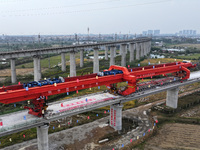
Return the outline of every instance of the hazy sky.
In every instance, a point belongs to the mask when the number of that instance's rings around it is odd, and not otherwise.
[[[184,29],[192,29],[197,30],[198,34],[200,31],[200,0],[0,0],[0,34],[15,35],[19,34],[24,35],[51,34],[63,34],[86,33],[89,26],[90,33],[102,34],[107,33],[120,33],[124,34],[131,33],[140,33],[145,30],[152,29],[160,29],[162,33],[174,33]]]

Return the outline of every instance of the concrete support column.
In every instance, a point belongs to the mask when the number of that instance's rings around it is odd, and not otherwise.
[[[120,50],[119,55],[122,55],[123,51],[122,53],[122,46],[120,44]]]
[[[151,50],[151,41],[149,41],[149,53]]]
[[[130,43],[129,45],[130,57],[130,62],[134,61],[134,43]]]
[[[49,149],[48,138],[48,131],[49,125],[45,125],[37,127],[37,136],[38,150],[48,150]]]
[[[151,41],[149,41],[148,44],[148,53],[150,53],[151,49]]]
[[[136,60],[139,60],[140,58],[140,44],[138,43],[136,43]]]
[[[148,42],[146,42],[145,46],[146,44],[146,55],[148,55],[149,54],[148,49]]]
[[[114,54],[115,50],[115,46],[111,46],[110,49],[110,66],[113,65],[115,65],[115,59]]]
[[[41,80],[41,60],[39,55],[38,57],[38,63],[37,61],[38,65],[38,80]]]
[[[110,108],[110,126],[114,128],[114,129],[119,131],[122,130],[122,111],[123,105],[116,104],[118,105],[111,105]]]
[[[139,56],[144,57],[144,52],[143,43],[140,43],[140,48],[141,54],[140,52],[141,55]]]
[[[64,73],[66,70],[66,62],[65,53],[61,53],[61,66],[62,64],[61,68]]]
[[[122,53],[121,54],[121,66],[124,66],[125,68],[126,64],[126,56],[127,44],[121,44],[120,47]]]
[[[84,50],[82,48],[80,51],[80,67],[83,67],[84,65]]]
[[[114,57],[116,57],[116,53],[117,47],[115,45],[114,52]]]
[[[94,54],[93,67],[93,73],[98,73],[99,71],[99,65],[98,52],[98,48],[94,48]]]
[[[16,83],[17,82],[16,75],[16,69],[15,62],[15,58],[13,58],[10,60],[11,72],[11,81],[12,83]]]
[[[166,106],[176,109],[177,108],[178,100],[178,96],[179,88],[175,88],[173,89],[167,90],[167,93]]]
[[[71,51],[70,54],[70,77],[76,76],[76,62],[75,55],[75,51]]]
[[[105,46],[105,60],[108,60],[108,48],[109,50],[108,46]]]
[[[35,56],[33,58],[34,63],[33,61],[34,67],[34,81],[39,81],[38,74],[38,58],[39,57]]]
[[[148,56],[149,51],[149,47],[148,49],[149,42],[146,42],[146,53]]]
[[[143,44],[144,54],[144,56],[147,56],[146,43],[145,41]]]

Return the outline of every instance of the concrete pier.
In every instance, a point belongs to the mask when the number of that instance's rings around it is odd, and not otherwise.
[[[38,150],[48,150],[49,149],[48,138],[48,133],[49,125],[43,125],[45,126],[41,126],[37,127],[37,136]]]
[[[70,54],[70,77],[76,76],[76,62],[75,55],[75,51],[71,51]]]
[[[114,129],[119,131],[122,130],[122,111],[123,105],[115,104],[117,105],[111,105],[110,108],[110,126],[114,128]]]
[[[108,50],[109,50],[108,46],[105,46],[105,60],[108,60]]]
[[[140,52],[141,55],[139,56],[144,57],[144,50],[143,43],[140,43],[140,50],[141,54]]]
[[[147,42],[144,42],[143,44],[144,52],[144,56],[147,56]]]
[[[15,59],[16,58],[12,58],[10,61],[11,71],[11,83],[16,83],[17,82],[16,73]]]
[[[61,63],[62,67],[61,65],[61,69],[64,73],[66,70],[66,62],[65,53],[61,53]]]
[[[39,55],[38,58],[38,80],[41,80],[41,60]]]
[[[167,93],[166,106],[176,109],[177,108],[178,100],[178,96],[179,88],[173,88],[175,89],[167,90]]]
[[[93,73],[98,73],[99,71],[99,65],[98,52],[99,49],[98,48],[94,48],[94,54],[93,67]]]
[[[134,43],[130,43],[129,45],[130,57],[130,61],[129,59],[130,62],[134,61]]]
[[[116,57],[116,55],[117,47],[115,45],[114,52],[114,57]]]
[[[124,66],[125,68],[126,64],[126,56],[127,44],[121,44],[120,47],[122,53],[121,54],[121,66]]]
[[[40,56],[35,56],[33,57],[34,65],[34,81],[39,81],[41,78],[41,67],[40,60]]]
[[[149,41],[148,44],[148,53],[150,53],[151,49],[151,41]]]
[[[136,60],[139,60],[140,58],[140,43],[136,43]]]
[[[111,46],[110,49],[110,66],[113,65],[115,65],[115,59],[114,54],[115,50],[115,46]]]
[[[80,52],[80,67],[83,67],[84,65],[84,49],[81,49]]]

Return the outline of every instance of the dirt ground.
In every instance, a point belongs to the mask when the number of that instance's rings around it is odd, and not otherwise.
[[[171,124],[167,124],[163,126],[161,130],[159,130],[156,136],[155,136],[145,144],[145,150],[187,150],[199,150],[200,148],[200,132],[197,132],[200,130],[200,126],[199,125],[181,124],[177,123],[173,123]]]
[[[200,49],[200,44],[178,44],[175,46],[188,47],[197,47],[195,48]]]
[[[182,117],[186,117],[187,118],[189,117],[192,118],[190,117],[194,118],[192,117],[199,118],[200,118],[200,106],[198,106],[200,105],[196,106],[190,109],[185,111],[178,116]]]
[[[22,75],[33,74],[33,68],[22,68],[20,69],[16,69],[16,74],[18,75]],[[0,70],[0,76],[3,77],[7,76],[11,76],[11,70],[9,69],[2,69],[4,70]]]
[[[19,68],[21,69],[16,69],[16,74],[19,75],[24,75],[33,74],[34,72],[33,68]],[[3,77],[11,76],[11,70],[9,69],[2,69],[4,70],[0,70],[0,77]],[[47,70],[43,68],[42,71],[43,71]],[[1,79],[3,80],[4,78]]]

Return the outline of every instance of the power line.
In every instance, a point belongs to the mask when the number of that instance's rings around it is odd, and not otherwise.
[[[20,2],[24,2],[28,0],[1,0],[0,3],[9,3]]]
[[[98,4],[107,3],[108,2],[119,1],[121,0],[106,0],[108,1],[103,1],[95,2],[87,3],[77,4],[66,6],[60,6],[54,7],[40,8],[30,9],[16,10],[5,11],[1,11],[1,13],[4,13],[17,12],[31,11],[46,10],[55,9],[59,9],[71,7],[84,6]]]
[[[172,1],[170,0],[164,0],[162,1],[149,2],[145,3],[135,4],[130,5],[118,6],[103,8],[90,9],[80,10],[75,11],[59,12],[54,12],[40,13],[26,14],[12,15],[8,15],[8,16],[12,17],[13,15],[13,17],[28,16],[36,16],[51,15],[58,15],[62,14],[75,13],[85,12],[96,11],[108,10],[113,9],[127,8],[128,7],[141,6],[155,4],[167,2]],[[3,15],[1,16],[6,17],[7,15]]]

